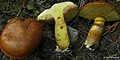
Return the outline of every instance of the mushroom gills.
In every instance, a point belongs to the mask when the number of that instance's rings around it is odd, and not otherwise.
[[[86,48],[88,48],[88,49],[93,51],[99,46],[99,42],[103,31],[105,20],[105,19],[101,17],[97,17],[96,19],[95,17],[94,23],[88,34],[87,38],[85,42]]]

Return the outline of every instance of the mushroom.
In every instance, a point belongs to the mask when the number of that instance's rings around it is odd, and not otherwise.
[[[38,15],[37,20],[42,22],[45,23],[54,23],[54,19],[50,13],[51,12],[50,9],[45,9],[42,13]]]
[[[13,19],[7,24],[2,32],[0,40],[0,45],[1,49],[6,55],[11,57],[14,58],[18,58],[23,57],[29,55],[35,51],[35,49],[38,45],[41,40],[42,34],[42,28],[40,23],[36,20],[30,18],[26,19],[25,19],[23,22],[20,18],[16,17]]]
[[[58,47],[57,51],[63,51],[67,49],[70,43],[68,34],[67,29],[67,27],[65,21],[69,21],[70,20],[74,17],[75,17],[78,11],[77,5],[73,4],[75,3],[69,2],[63,2],[61,3],[57,3],[55,4],[49,9],[44,10],[39,16],[38,14],[37,20],[42,21],[55,21],[55,36]]]
[[[64,8],[62,12],[64,17],[65,21],[68,22],[77,15],[78,9],[77,5],[73,4],[75,3],[69,2],[64,2],[60,3],[56,3],[56,4],[60,4],[58,5],[63,4],[62,6],[64,6],[66,3],[67,5],[66,6],[68,6]],[[52,9],[45,9],[42,13],[38,15],[37,20],[40,21],[49,23],[53,23],[54,22],[54,18],[51,14],[50,12],[52,12],[50,10]]]
[[[94,20],[94,22],[91,29],[90,30],[88,34],[87,38],[85,42],[86,48],[88,48],[90,50],[96,50],[94,49],[98,48],[100,39],[103,31],[105,21],[111,21],[120,20],[120,17],[118,13],[117,12],[117,11],[114,6],[111,5],[107,3],[103,2],[99,2],[95,1],[97,2],[92,2],[87,4],[81,8],[79,14],[80,16],[85,18],[89,20]]]

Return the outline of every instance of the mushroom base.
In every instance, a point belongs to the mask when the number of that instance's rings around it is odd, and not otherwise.
[[[57,45],[55,51],[58,52],[69,52],[70,51],[69,48],[64,49],[64,50],[59,48]]]

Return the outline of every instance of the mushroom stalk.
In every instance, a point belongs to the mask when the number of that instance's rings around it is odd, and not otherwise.
[[[95,17],[94,23],[88,34],[87,38],[85,42],[86,48],[90,49],[88,50],[93,50],[97,48],[99,46],[99,42],[103,31],[105,20],[105,19],[101,17],[97,17],[96,19]]]
[[[51,13],[55,20],[55,34],[56,40],[59,50],[63,50],[67,48],[68,48],[69,44],[70,44],[69,37],[67,32],[67,28],[64,18],[63,13],[59,7],[54,8],[56,9],[53,8],[53,11]],[[55,13],[57,14],[54,14]]]

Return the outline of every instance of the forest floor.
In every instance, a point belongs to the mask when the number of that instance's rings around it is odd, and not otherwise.
[[[79,34],[78,37],[78,39],[74,41],[74,42],[70,44],[69,50],[70,50],[69,52],[61,53],[55,52],[56,46],[56,44],[54,34],[54,24],[45,24],[43,28],[44,29],[44,33],[49,32],[49,38],[45,37],[45,35],[43,35],[42,42],[37,49],[36,52],[31,55],[24,58],[18,59],[19,60],[120,60],[120,21],[110,22],[106,22],[103,34],[101,38],[100,45],[98,49],[94,51],[91,51],[85,48],[85,46],[83,45],[88,33],[90,28],[92,25],[93,21],[90,21],[77,15],[75,18],[74,18],[69,22],[67,22],[67,25],[77,30]],[[33,0],[35,1],[31,0],[0,0],[0,32],[2,32],[2,31],[8,22],[10,20],[16,16],[18,16],[23,19],[28,18],[36,18],[38,14],[45,10],[45,9],[50,8],[53,4],[66,1],[71,1],[80,6],[79,7],[79,8],[90,2],[97,1],[102,1],[107,2],[113,4],[118,10],[120,14],[120,1],[118,0],[84,0]],[[14,59],[7,56],[2,52],[0,52],[0,60],[14,60]],[[31,9],[28,9],[27,6],[28,6],[31,5]]]

